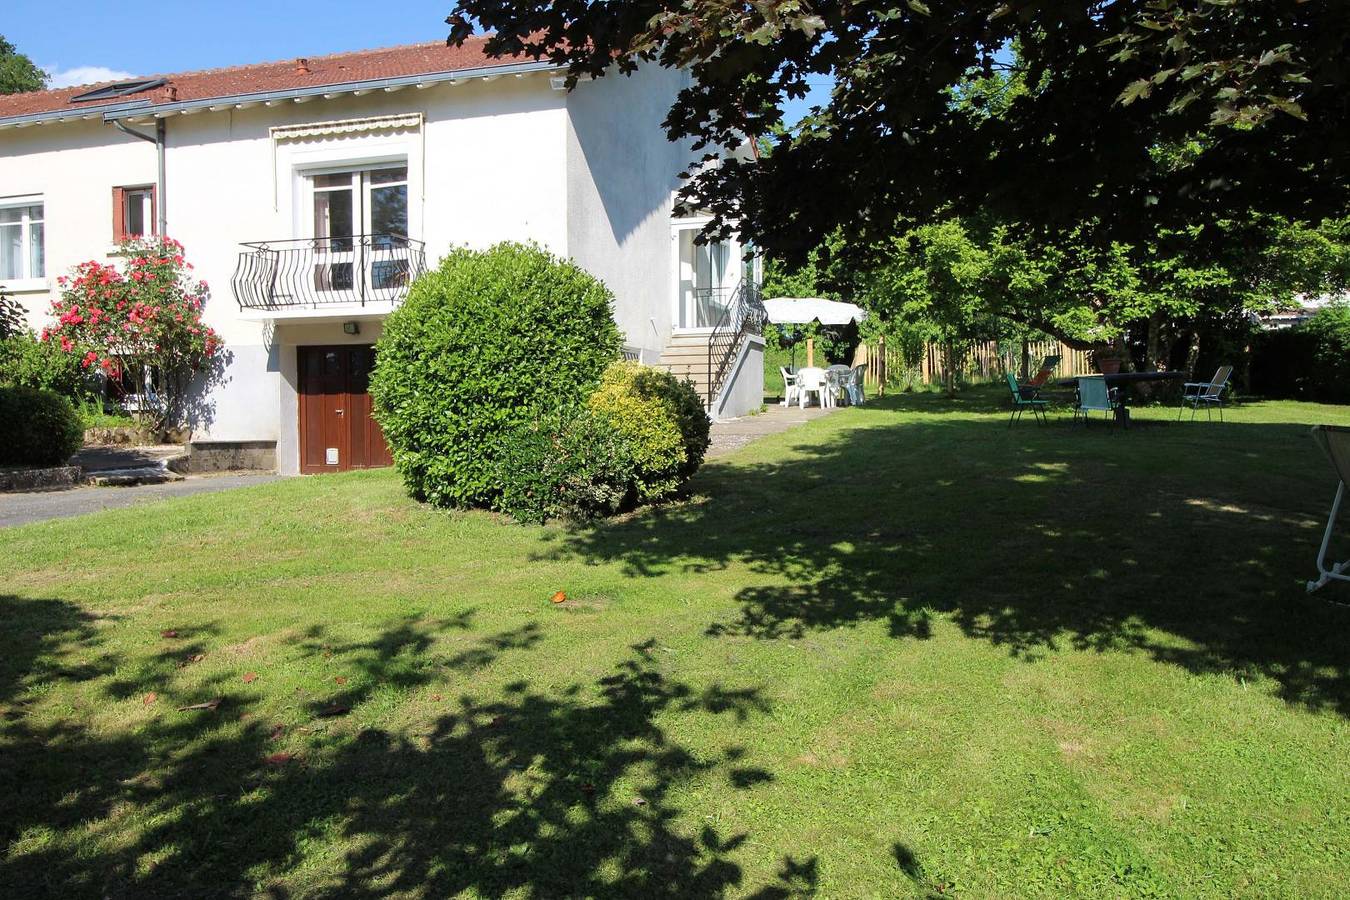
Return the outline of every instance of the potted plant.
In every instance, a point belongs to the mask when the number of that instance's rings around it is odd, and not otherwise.
[[[1092,350],[1092,361],[1098,372],[1104,375],[1116,374],[1121,370],[1123,361],[1123,351],[1114,344],[1109,344],[1103,347]]]

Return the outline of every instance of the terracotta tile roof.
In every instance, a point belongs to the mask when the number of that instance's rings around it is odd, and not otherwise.
[[[143,78],[166,79],[168,83],[141,92],[103,100],[72,103],[71,98],[101,86],[91,85],[0,96],[0,119],[42,113],[88,110],[140,100],[162,103],[224,98],[263,92],[334,85],[398,77],[441,73],[525,62],[529,59],[493,59],[483,55],[483,38],[471,38],[461,47],[448,47],[443,41],[306,58],[303,70],[296,59],[177,74],[147,75]]]

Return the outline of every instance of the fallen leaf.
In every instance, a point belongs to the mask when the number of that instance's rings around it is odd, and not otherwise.
[[[347,683],[348,679],[344,676],[336,676],[334,680],[336,684],[343,685]]]
[[[274,741],[279,739],[285,734],[286,726],[282,723],[275,723],[273,726],[269,735],[269,739]]]
[[[490,723],[491,727],[499,727],[506,723],[506,717],[502,715],[498,715],[493,718]]]
[[[350,712],[350,707],[339,704],[333,704],[319,711],[317,715],[321,717],[332,717],[344,715]]]
[[[634,806],[644,806],[647,802],[644,798],[638,797],[633,800],[632,802]]]
[[[172,629],[168,629],[160,632],[162,638],[170,639],[178,637],[178,632]]]
[[[256,680],[258,676],[256,672],[246,672],[242,677],[243,683],[251,683]]]
[[[188,665],[202,661],[205,657],[205,653],[198,653],[190,656],[178,664],[180,667],[184,667]]]
[[[587,795],[594,795],[596,788],[592,783],[586,782],[581,785],[582,792]]]
[[[564,602],[567,600],[567,596],[565,592],[560,590],[551,596],[550,602],[554,604],[559,604]]]
[[[157,694],[154,692],[148,692],[143,699],[143,704],[147,706],[156,702],[157,698]]]
[[[221,704],[224,699],[219,697],[205,702],[179,707],[177,711],[202,710],[208,710],[215,711]]]
[[[443,698],[441,694],[433,694],[431,697],[432,701],[437,702],[441,702]]]
[[[269,755],[265,759],[266,763],[273,766],[282,766],[293,760],[293,755],[287,752],[280,752]]]

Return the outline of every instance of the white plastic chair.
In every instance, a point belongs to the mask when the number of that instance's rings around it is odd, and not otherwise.
[[[797,401],[799,390],[798,392],[797,376],[789,371],[786,367],[780,367],[780,372],[784,382],[784,395],[779,405],[786,407]]]
[[[796,378],[800,408],[806,408],[809,402],[810,395],[814,393],[820,406],[827,407],[829,403],[829,385],[826,373],[822,368],[808,367],[798,371]]]

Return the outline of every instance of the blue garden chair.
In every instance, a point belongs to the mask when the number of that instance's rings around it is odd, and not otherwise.
[[[1221,423],[1223,419],[1223,410],[1224,392],[1228,388],[1233,366],[1227,365],[1219,368],[1209,383],[1184,383],[1182,401],[1179,411],[1179,421],[1186,405],[1192,405],[1192,421],[1201,405],[1207,410],[1207,417],[1212,420],[1212,410],[1218,407]]]
[[[1033,418],[1039,417],[1040,422],[1046,422],[1046,414],[1045,410],[1049,402],[1033,395],[1027,396],[1019,386],[1015,375],[1009,371],[1006,376],[1011,395],[1013,407],[1008,426],[1010,429],[1015,421],[1019,420],[1021,415],[1025,410],[1030,409],[1033,414]]]

